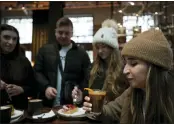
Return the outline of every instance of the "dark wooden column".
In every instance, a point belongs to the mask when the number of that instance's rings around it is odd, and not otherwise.
[[[55,34],[56,23],[58,19],[61,19],[59,18],[63,17],[63,13],[64,3],[63,1],[52,1],[51,3],[50,1],[49,8],[49,17],[48,15],[49,26],[48,41],[50,43],[52,43],[56,41]]]
[[[32,61],[35,61],[35,58],[38,53],[39,48],[41,47],[48,42],[48,28],[49,30],[48,25],[48,10],[34,10],[33,13],[33,29],[32,44]]]
[[[2,10],[0,8],[0,25],[2,22]],[[1,6],[1,2],[0,4]]]

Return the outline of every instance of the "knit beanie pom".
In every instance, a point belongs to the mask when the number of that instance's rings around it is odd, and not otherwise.
[[[117,33],[118,28],[117,23],[115,20],[111,19],[107,19],[102,22],[102,27],[110,27],[115,29]]]

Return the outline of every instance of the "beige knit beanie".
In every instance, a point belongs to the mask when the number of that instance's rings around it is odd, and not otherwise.
[[[113,48],[117,48],[119,47],[118,44],[116,26],[116,21],[115,24],[113,20],[105,20],[102,24],[102,28],[99,29],[94,36],[93,40],[93,44],[98,43],[103,43],[108,45]]]
[[[144,32],[140,34],[136,37],[131,40],[127,43],[125,45],[121,53],[124,56],[129,56],[138,58],[143,60],[154,64],[168,69],[171,69],[173,64],[173,55],[172,50],[166,38],[162,32],[163,31],[152,29],[149,30]]]

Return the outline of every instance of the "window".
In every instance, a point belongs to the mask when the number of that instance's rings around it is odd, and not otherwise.
[[[137,19],[137,16],[123,16],[123,26],[126,27],[126,36],[127,34],[126,40],[128,41],[132,39],[133,37],[133,27],[137,26],[141,26],[141,31],[143,32],[151,28],[152,27],[154,27],[154,20],[153,16],[149,15],[144,15],[146,16],[139,16]]]
[[[20,44],[32,44],[32,37],[33,23],[33,19],[31,18],[11,18],[13,19],[8,18],[10,19],[5,19],[6,21],[5,20],[6,24],[8,24],[14,26],[19,32],[20,40]],[[31,61],[31,56],[32,58],[31,51],[26,51],[26,53],[25,53],[27,58]]]
[[[26,18],[28,19],[23,18],[21,19],[15,18],[17,19],[7,19],[6,23],[15,27],[19,31],[20,39],[20,44],[32,43],[32,31],[33,25],[32,26],[33,19],[31,18]]]
[[[73,27],[73,35],[72,40],[73,40],[77,43],[92,43],[93,37],[93,17],[89,16],[84,17],[82,16],[68,16],[71,21],[72,21],[74,29]]]
[[[32,54],[31,56],[31,51],[25,51],[25,54],[29,61],[31,62],[32,61],[31,58]]]

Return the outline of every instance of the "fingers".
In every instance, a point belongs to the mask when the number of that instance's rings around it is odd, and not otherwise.
[[[92,106],[92,104],[88,102],[84,102],[83,105],[85,107],[91,108]]]
[[[93,109],[83,106],[83,110],[85,110],[89,112]]]
[[[76,86],[73,88],[77,91],[78,91],[78,87]]]
[[[54,88],[52,88],[52,92],[53,96],[56,96],[57,94],[57,90]]]
[[[67,106],[63,105],[63,111],[67,111],[69,108]]]
[[[83,109],[87,111],[91,111],[92,110],[91,106],[92,108],[92,104],[87,102],[84,102],[83,105]]]
[[[50,87],[46,89],[46,93],[45,94],[48,99],[52,99],[56,97],[57,93],[57,90],[54,88]]]
[[[76,98],[78,94],[78,90],[77,86],[75,86],[72,92],[72,97],[75,98]]]
[[[77,96],[77,91],[74,89],[72,92],[72,97],[75,98],[73,97]]]
[[[90,99],[91,98],[87,96],[86,95],[84,99],[88,102],[84,102],[83,105],[83,109],[87,111],[91,111],[92,109],[92,105],[93,104],[89,103]]]
[[[6,86],[6,90],[8,93],[12,92],[13,89],[14,91],[15,87],[13,84],[10,84]]]
[[[90,97],[86,96],[85,95],[85,99],[84,97],[85,101],[89,101],[88,102],[90,101]]]
[[[11,96],[15,96],[20,94],[24,92],[23,88],[19,86],[11,84],[9,86],[8,84],[6,90],[10,97]]]
[[[6,88],[7,84],[5,82],[1,80],[0,83],[0,89],[2,90]]]
[[[8,88],[6,89],[10,89],[14,87],[14,85],[12,84],[10,84],[6,86]]]

